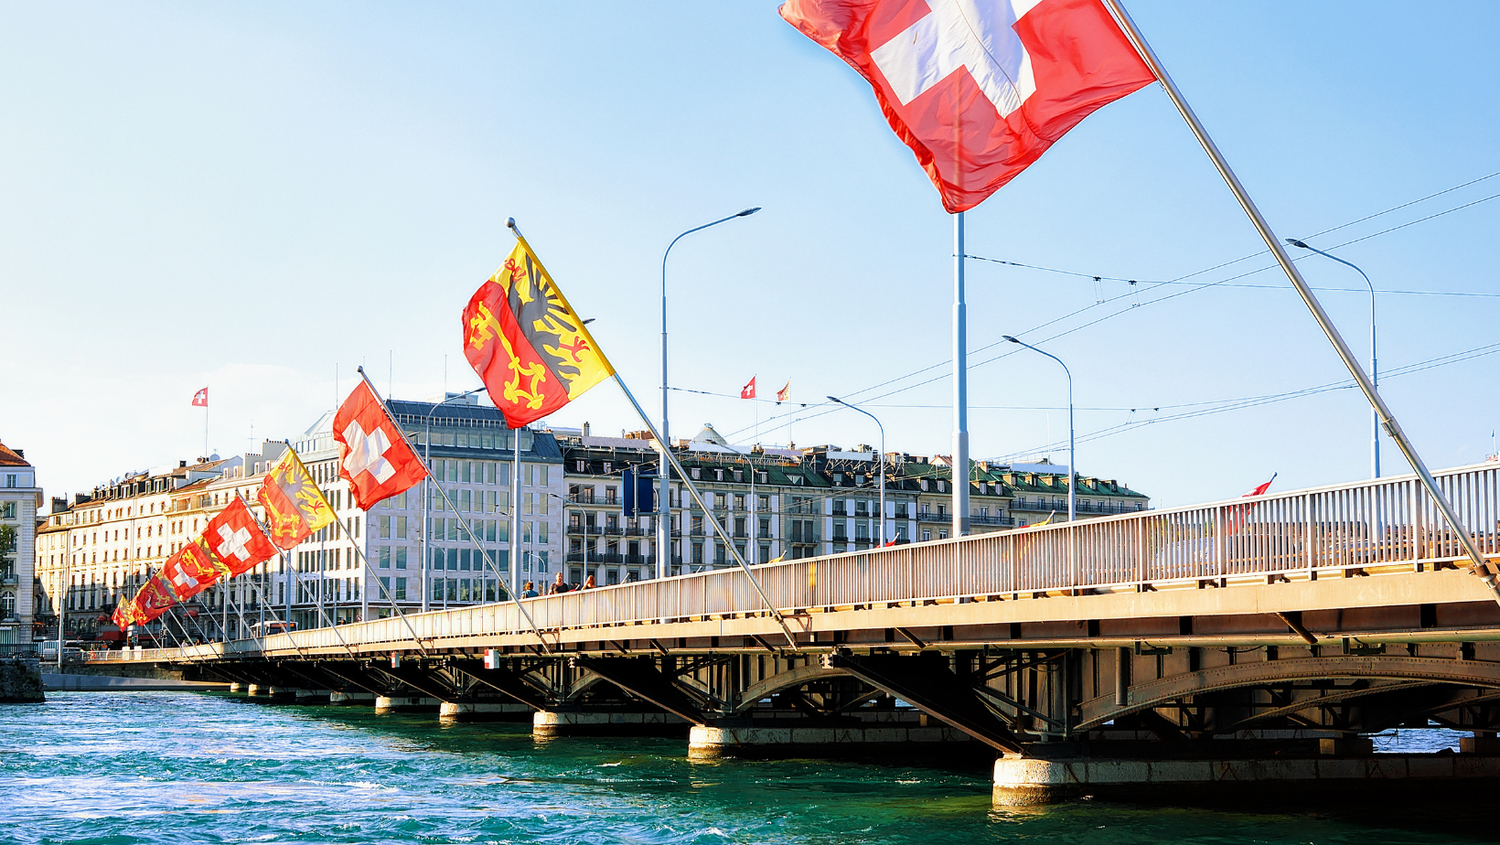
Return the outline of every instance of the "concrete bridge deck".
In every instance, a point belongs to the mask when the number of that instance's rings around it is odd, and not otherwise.
[[[1045,800],[1079,791],[1224,778],[1228,760],[1235,777],[1357,779],[1394,770],[1366,765],[1258,766],[1262,760],[1368,761],[1368,735],[1391,727],[1436,724],[1474,732],[1466,763],[1441,777],[1500,777],[1489,756],[1500,722],[1500,610],[1413,478],[1393,479],[767,565],[754,572],[791,632],[791,642],[741,570],[719,571],[525,601],[540,637],[513,604],[488,605],[195,647],[109,654],[121,663],[172,665],[200,675],[322,700],[447,710],[450,715],[532,719],[539,734],[636,730],[689,730],[691,754],[829,753],[858,746],[978,748],[996,755],[997,801]],[[1486,555],[1500,560],[1500,466],[1491,464],[1442,472],[1438,478]]]

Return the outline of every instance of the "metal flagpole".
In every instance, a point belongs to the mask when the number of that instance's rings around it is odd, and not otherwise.
[[[510,592],[512,596],[519,596],[519,575],[522,559],[519,517],[520,509],[520,478],[521,466],[520,433],[524,428],[511,429],[513,436],[513,463],[511,477],[511,491],[509,509],[509,538],[510,572]]]
[[[1500,603],[1500,585],[1496,581],[1496,573],[1477,547],[1433,477],[1360,364],[1303,278],[1279,239],[1272,230],[1133,21],[1118,0],[1104,0],[1123,26],[1127,36],[1153,72],[1251,221],[1378,415],[1382,425],[1415,471],[1420,481],[1472,560],[1472,571],[1493,592],[1496,601]]]
[[[663,452],[672,469],[676,471],[683,485],[700,509],[708,514],[717,534],[726,546],[783,631],[794,651],[800,650],[783,616],[766,594],[721,522],[711,511],[674,454],[668,449]],[[612,377],[636,410],[652,435],[660,442],[664,442],[644,410],[616,371]],[[664,473],[667,467],[661,467]]]
[[[489,567],[496,575],[498,580],[503,582],[504,577],[488,553],[479,541],[468,521],[460,515],[457,507],[438,483],[433,481],[432,486],[442,497],[463,527]],[[541,642],[544,651],[550,651],[541,632],[515,591],[511,590],[509,596]],[[361,366],[357,370],[379,402],[387,416],[392,416],[384,400]],[[403,440],[415,456],[416,451],[402,426],[394,425]],[[516,501],[511,501],[511,514],[513,523],[516,509]],[[512,580],[514,581],[514,561],[512,561]],[[516,439],[519,454],[519,433]],[[513,535],[511,546],[515,547],[515,539]]]
[[[339,526],[339,532],[351,543],[353,552],[360,560],[361,581],[373,574],[383,597],[392,607],[405,624],[412,636],[423,657],[427,657],[427,653],[420,638],[403,610],[398,606],[385,585],[369,565],[367,557],[344,526],[341,519],[335,518],[334,523]],[[366,591],[362,590],[360,594],[364,595]]]
[[[961,537],[970,534],[969,441],[967,410],[967,397],[965,269],[964,212],[954,213],[954,253],[953,357],[954,377],[954,421],[952,478],[953,528],[954,536]]]

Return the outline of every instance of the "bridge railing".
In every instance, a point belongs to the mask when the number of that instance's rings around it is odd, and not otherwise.
[[[1122,586],[1460,559],[1461,548],[1414,477],[1406,476],[1203,505],[1154,511],[757,566],[754,571],[774,605],[784,611],[892,602]],[[532,618],[545,630],[758,612],[765,608],[743,572],[733,568],[526,600]],[[1485,554],[1500,554],[1500,463],[1439,472],[1438,481]],[[408,624],[393,618],[228,643],[228,652],[342,648],[345,644],[410,643]],[[410,624],[424,641],[530,630],[512,603],[503,603],[409,616]]]

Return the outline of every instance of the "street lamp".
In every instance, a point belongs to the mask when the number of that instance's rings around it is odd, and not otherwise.
[[[880,454],[878,458],[879,464],[879,546],[884,547],[886,540],[886,503],[885,480],[885,436],[883,426],[879,420],[871,413],[855,405],[830,395],[826,397],[831,401],[857,411],[861,413],[875,421],[880,432],[881,440]]]
[[[737,218],[746,217],[759,211],[762,207],[753,207],[715,221],[684,231],[673,239],[664,253],[662,265],[662,328],[661,339],[662,361],[662,419],[660,448],[663,452],[658,466],[660,472],[657,537],[658,577],[670,572],[671,548],[671,510],[669,501],[670,479],[669,462],[664,451],[670,448],[669,416],[668,411],[667,318],[666,265],[671,250],[679,240],[687,235]]]
[[[430,423],[432,414],[440,407],[446,404],[486,390],[484,386],[446,397],[431,408],[424,417],[424,461],[430,472],[423,478],[422,501],[422,555],[421,568],[422,590],[421,608],[424,613],[430,610],[429,600],[431,591],[430,543],[431,524],[429,483],[431,466],[430,451],[431,438]],[[445,608],[447,594],[445,589],[444,595]],[[511,566],[517,565],[512,561]]]
[[[1068,502],[1068,521],[1073,522],[1076,516],[1076,491],[1077,475],[1075,451],[1073,384],[1070,371],[1064,362],[1056,356],[1008,335],[1002,339],[1030,349],[1052,359],[1062,366],[1067,377],[1068,383],[1069,427],[1069,469]]]
[[[1308,250],[1355,269],[1364,278],[1370,291],[1370,328],[1371,362],[1370,375],[1372,388],[1378,390],[1378,377],[1376,347],[1376,299],[1372,281],[1364,271],[1355,264],[1324,251],[1313,247],[1298,239],[1286,238],[1287,243],[1296,247]],[[1370,414],[1371,424],[1371,472],[1373,478],[1380,478],[1379,439],[1379,423],[1376,411],[1372,406]]]

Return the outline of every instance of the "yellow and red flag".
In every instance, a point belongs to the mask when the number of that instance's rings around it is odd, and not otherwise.
[[[476,291],[462,315],[465,356],[485,384],[492,402],[500,409],[512,429],[551,414],[614,373],[612,366],[523,238],[517,244],[500,269]]]
[[[138,624],[144,621],[141,616],[133,597],[129,599],[122,597],[112,614],[111,620],[121,631],[125,631],[131,624]]]
[[[290,549],[318,530],[330,524],[335,518],[332,507],[314,482],[296,452],[289,447],[279,462],[268,471],[257,494],[257,499],[263,507],[270,531],[269,538],[277,548]]]
[[[141,588],[134,600],[137,614],[136,618],[138,623],[145,623],[157,618],[179,601],[171,586],[159,573],[150,579]]]

